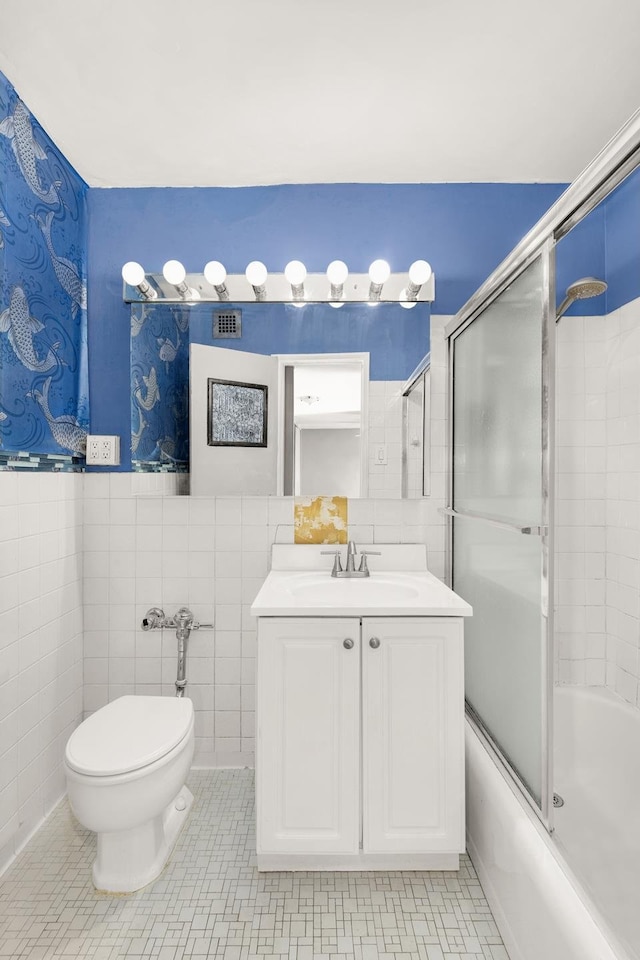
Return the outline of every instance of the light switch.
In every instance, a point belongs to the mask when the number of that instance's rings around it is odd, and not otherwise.
[[[382,465],[387,465],[387,448],[385,444],[377,444],[375,450],[375,463]]]

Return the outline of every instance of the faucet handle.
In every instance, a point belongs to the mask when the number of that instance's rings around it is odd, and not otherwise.
[[[375,555],[380,556],[382,552],[378,551],[361,551],[360,553],[361,559],[359,568],[359,572],[369,574],[369,572],[367,560],[367,556],[371,555]]]
[[[338,575],[337,574],[342,572],[340,550],[331,550],[329,551],[319,551],[323,555],[334,555],[334,562],[331,574],[332,578]]]
[[[148,630],[162,628],[165,622],[165,616],[164,612],[161,608],[155,607],[148,610],[143,619],[141,625],[143,630],[148,631]]]

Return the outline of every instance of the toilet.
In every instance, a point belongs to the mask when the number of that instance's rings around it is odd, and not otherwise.
[[[194,752],[194,713],[191,699],[154,696],[122,696],[96,711],[78,726],[67,742],[64,762],[70,805],[80,824],[97,833],[97,853],[92,872],[94,886],[100,891],[122,893],[135,891],[157,878],[166,863],[193,801],[193,796],[185,784]]]

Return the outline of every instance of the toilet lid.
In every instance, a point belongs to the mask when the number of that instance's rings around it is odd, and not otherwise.
[[[155,696],[123,696],[111,702],[91,715],[77,727],[67,743],[65,760],[73,770],[86,775],[103,776],[120,774],[144,767],[169,753],[188,734],[193,718],[193,707],[191,699]]]

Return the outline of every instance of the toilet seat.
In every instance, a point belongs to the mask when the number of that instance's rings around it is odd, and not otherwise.
[[[65,752],[65,759],[69,768],[79,774],[91,777],[111,777],[136,771],[156,762],[176,748],[189,733],[193,725],[193,705],[189,698],[138,696],[127,696],[118,698],[100,709],[83,721],[70,737]]]

